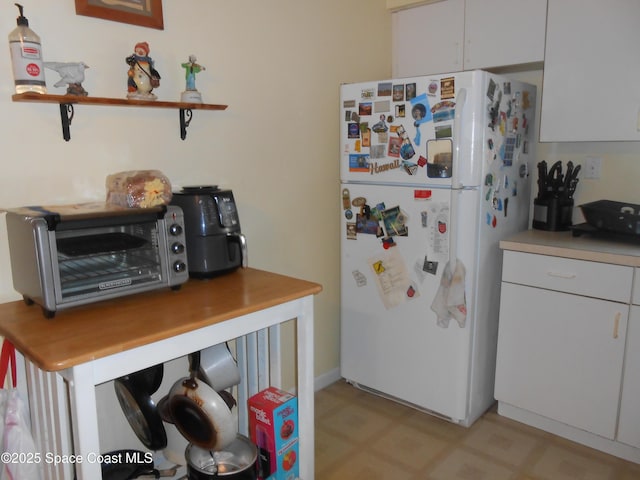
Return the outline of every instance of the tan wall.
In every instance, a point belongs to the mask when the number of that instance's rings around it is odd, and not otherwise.
[[[229,104],[225,112],[195,111],[185,142],[179,139],[178,113],[174,110],[76,106],[71,129],[71,142],[62,141],[58,105],[14,103],[9,50],[0,56],[0,145],[2,149],[0,184],[0,208],[97,200],[104,198],[105,176],[120,170],[158,168],[176,185],[216,184],[233,189],[248,242],[250,266],[320,282],[325,289],[316,299],[316,376],[339,368],[339,234],[338,101],[340,84],[390,76],[390,15],[384,0],[273,0],[268,2],[204,0],[164,1],[164,31],[75,15],[74,1],[31,0],[23,4],[31,27],[41,36],[45,61],[85,61],[90,66],[84,86],[92,96],[125,98],[126,94],[126,58],[138,41],[147,41],[163,82],[156,92],[161,100],[177,101],[184,86],[184,71],[179,67],[192,52],[207,70],[197,76],[197,86],[207,103]],[[12,286],[4,218],[0,218],[0,302],[19,299]],[[17,10],[10,1],[0,6],[0,30],[7,35],[15,26]],[[63,94],[65,89],[53,87],[59,76],[46,70],[49,93]]]

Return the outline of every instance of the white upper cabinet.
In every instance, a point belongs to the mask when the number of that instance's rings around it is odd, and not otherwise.
[[[546,12],[547,8],[547,0],[465,0],[465,25],[464,70],[470,70],[542,62],[544,58]]]
[[[544,57],[546,9],[547,0],[446,0],[398,11],[392,14],[392,68],[394,77],[401,77],[485,68],[500,67],[522,64],[542,62]]]
[[[416,7],[392,13],[392,68],[393,76],[397,78],[412,76],[459,71],[463,69],[464,23],[464,6],[465,0],[448,0],[440,2]]]
[[[640,141],[640,56],[637,51],[640,46],[640,2],[636,0],[548,0],[547,30],[541,113],[540,142],[578,141]]]

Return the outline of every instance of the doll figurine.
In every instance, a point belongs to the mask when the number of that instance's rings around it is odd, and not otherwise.
[[[201,95],[197,90],[195,84],[196,74],[207,69],[205,67],[198,64],[196,56],[192,54],[189,57],[189,61],[181,64],[181,67],[185,69],[186,90],[182,92],[181,99],[182,102],[202,103],[202,99]]]
[[[158,98],[152,92],[153,89],[159,86],[161,77],[154,67],[154,63],[149,54],[150,49],[147,42],[140,42],[135,45],[134,53],[126,58],[126,63],[129,65],[127,86],[128,90],[127,98],[132,99],[154,100]]]

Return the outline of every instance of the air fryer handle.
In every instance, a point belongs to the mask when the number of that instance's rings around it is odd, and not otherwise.
[[[241,264],[242,268],[248,268],[248,253],[246,239],[245,235],[241,233],[236,234],[228,234],[228,238],[232,241],[236,242],[239,244],[241,252]]]

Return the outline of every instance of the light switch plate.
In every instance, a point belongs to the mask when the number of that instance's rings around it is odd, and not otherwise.
[[[602,157],[597,157],[590,156],[585,158],[585,162],[584,169],[585,167],[584,175],[585,173],[585,178],[590,179],[599,179],[601,175],[602,165]]]

